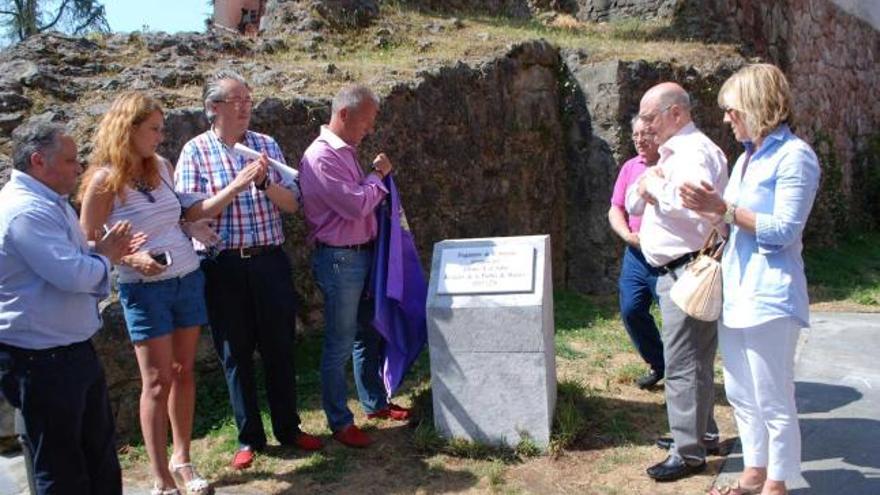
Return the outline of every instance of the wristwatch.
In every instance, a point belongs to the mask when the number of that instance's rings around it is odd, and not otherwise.
[[[267,174],[261,184],[255,184],[256,189],[261,190],[259,191],[264,191],[268,188],[271,183],[271,181],[269,175]]]
[[[733,224],[735,221],[735,213],[737,205],[734,203],[728,203],[725,211],[723,215],[723,222],[727,224]]]

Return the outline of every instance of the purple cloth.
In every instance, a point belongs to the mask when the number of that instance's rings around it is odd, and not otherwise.
[[[374,316],[372,325],[384,339],[382,377],[388,397],[392,396],[400,386],[406,373],[418,356],[427,341],[426,320],[426,308],[427,286],[414,241],[406,220],[393,179],[390,175],[385,180],[385,185],[389,192],[389,200],[384,202],[377,211],[378,234],[374,251],[373,269],[371,273],[370,287],[374,296]]]
[[[625,200],[626,192],[630,185],[636,182],[646,169],[647,165],[643,157],[638,155],[623,163],[615,183],[611,200],[611,204],[620,208],[625,212]],[[641,222],[641,216],[631,215],[627,217],[630,230],[635,233],[639,233]]]

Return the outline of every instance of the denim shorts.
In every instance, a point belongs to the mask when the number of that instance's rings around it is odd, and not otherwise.
[[[126,323],[132,342],[138,342],[168,334],[175,329],[202,325],[208,323],[204,292],[205,278],[200,268],[185,275],[160,281],[125,283],[119,284],[119,296],[124,312]]]

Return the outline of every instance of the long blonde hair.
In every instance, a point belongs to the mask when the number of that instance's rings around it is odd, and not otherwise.
[[[148,185],[152,188],[158,186],[160,179],[158,167],[161,163],[157,155],[142,160],[136,153],[131,139],[136,127],[157,111],[164,114],[161,104],[155,99],[139,92],[126,92],[117,97],[101,121],[95,134],[93,149],[89,158],[89,166],[83,176],[78,197],[81,201],[95,173],[105,167],[109,168],[109,175],[101,192],[111,192],[124,201],[125,186],[137,181]]]
[[[738,70],[722,85],[718,97],[719,105],[728,106],[742,114],[750,137],[763,139],[782,123],[792,124],[793,117],[792,106],[792,96],[789,82],[781,70],[776,66],[769,64],[750,64]]]

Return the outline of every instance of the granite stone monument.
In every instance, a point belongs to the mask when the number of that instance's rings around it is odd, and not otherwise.
[[[546,235],[476,239],[448,240],[435,243],[427,303],[428,333],[435,429],[443,436],[462,438],[483,443],[514,446],[528,438],[538,446],[546,447],[549,442],[556,398],[556,382],[550,237]]]

